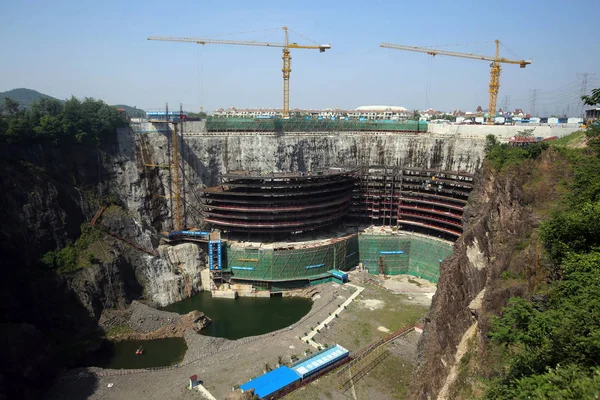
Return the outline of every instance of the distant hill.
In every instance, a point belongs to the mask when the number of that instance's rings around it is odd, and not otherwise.
[[[4,104],[4,98],[8,97],[18,102],[21,106],[25,108],[29,108],[33,102],[35,102],[43,98],[56,99],[52,97],[36,91],[31,89],[21,88],[17,88],[4,92],[0,92],[0,104]]]
[[[129,117],[140,118],[144,118],[147,116],[146,115],[145,111],[135,108],[137,107],[132,107],[127,105],[123,105],[119,104],[120,105],[114,105],[113,107],[125,109]]]
[[[45,98],[63,101],[31,89],[21,88],[17,88],[4,92],[0,92],[0,111],[4,103],[4,99],[8,97],[20,103],[20,107],[29,108],[31,104],[41,99]],[[146,113],[140,109],[126,105],[118,104],[120,105],[114,105],[115,108],[124,108],[126,111],[129,117],[139,117],[141,118],[146,117]]]

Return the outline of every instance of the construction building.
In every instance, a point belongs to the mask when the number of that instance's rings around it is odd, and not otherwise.
[[[368,166],[360,169],[359,181],[354,194],[350,216],[370,225],[395,226],[402,230],[415,232],[454,241],[462,234],[462,214],[473,185],[473,178],[472,174],[462,172],[440,171],[400,167]]]
[[[169,169],[173,224],[172,230],[165,239],[172,244],[183,240],[202,243],[207,254],[206,287],[224,297],[239,295],[262,296],[331,281],[345,283],[347,275],[342,273],[358,266],[373,274],[409,274],[437,282],[440,263],[452,253],[453,243],[462,233],[462,214],[473,185],[473,175],[462,171],[449,171],[403,166],[370,166],[364,162],[359,168],[325,168],[307,172],[230,171],[222,175],[218,186],[201,189],[199,198],[200,210],[191,217],[201,217],[206,229],[190,229],[185,220],[185,171],[181,168],[180,149],[184,123],[169,121],[169,112],[165,109],[166,120],[151,121],[152,124],[167,125],[160,131],[170,136],[171,152],[169,164],[144,163],[150,168],[165,167]],[[211,123],[229,124],[232,129],[245,131],[250,127],[269,131],[301,129],[305,132],[322,129],[338,129],[340,122],[352,131],[363,129],[390,131],[390,127],[407,130],[409,123],[366,121],[251,119],[245,121],[223,117],[222,121],[206,121],[207,130],[224,127],[209,127]],[[413,121],[416,131],[420,125]],[[310,125],[296,126],[295,122]]]
[[[202,189],[202,205],[204,221],[210,223],[213,227],[225,232],[238,233],[242,232],[269,235],[293,234],[316,230],[340,221],[349,211],[355,179],[354,171],[337,168],[308,173],[264,173],[245,171],[228,173],[222,176],[220,186]]]
[[[248,171],[237,171],[222,175],[220,186],[203,189],[201,198],[204,221],[220,232],[224,241],[221,255],[221,242],[208,243],[213,281],[230,284],[238,290],[256,293],[270,294],[331,281],[342,282],[339,271],[347,271],[359,265],[370,273],[391,275],[410,274],[437,283],[440,263],[452,252],[452,244],[462,233],[462,213],[473,184],[473,175],[466,173],[399,167],[369,166],[357,170],[334,168],[307,173],[263,173]]]

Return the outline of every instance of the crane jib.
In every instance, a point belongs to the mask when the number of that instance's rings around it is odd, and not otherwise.
[[[480,60],[491,61],[490,66],[489,100],[488,111],[488,123],[493,125],[496,112],[497,97],[500,85],[501,63],[512,64],[516,64],[523,68],[532,63],[531,60],[511,60],[500,57],[500,41],[495,39],[496,49],[495,56],[485,56],[474,54],[455,52],[422,47],[407,46],[387,43],[381,43],[379,47],[401,50],[426,53],[432,56],[442,55]]]
[[[289,49],[312,49],[317,50],[321,53],[331,48],[331,44],[313,45],[300,45],[288,42],[288,28],[283,26],[284,36],[284,43],[276,43],[249,41],[241,41],[214,39],[196,38],[161,37],[148,37],[148,40],[179,42],[185,42],[203,45],[208,44],[221,44],[234,45],[257,46],[283,48],[284,55],[283,58],[283,77],[284,83],[283,114],[283,118],[289,118],[289,80],[291,71]]]

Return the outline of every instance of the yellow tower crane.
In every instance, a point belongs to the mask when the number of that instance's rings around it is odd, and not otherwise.
[[[512,64],[518,64],[521,68],[525,68],[527,64],[531,64],[531,60],[511,60],[500,57],[499,40],[495,40],[496,48],[495,56],[485,56],[473,54],[447,51],[428,48],[407,46],[387,43],[382,43],[379,47],[394,49],[426,53],[432,56],[443,55],[489,61],[491,69],[490,74],[488,116],[488,123],[493,124],[496,113],[497,98],[500,84],[501,63]]]
[[[299,45],[296,43],[289,43],[288,34],[288,28],[284,26],[282,29],[284,32],[284,43],[276,43],[249,41],[242,41],[196,38],[159,37],[149,37],[148,40],[152,40],[178,42],[186,42],[199,44],[203,45],[208,44],[222,44],[233,45],[256,46],[283,48],[283,66],[282,70],[283,74],[284,93],[283,104],[283,118],[289,118],[289,82],[291,70],[291,62],[290,49],[316,49],[322,52],[331,48],[331,44],[313,45]]]

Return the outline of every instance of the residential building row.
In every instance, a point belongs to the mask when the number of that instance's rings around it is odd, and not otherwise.
[[[380,120],[384,119],[389,120],[401,120],[413,117],[413,112],[403,107],[397,106],[362,106],[355,109],[300,109],[298,108],[290,110],[290,116],[295,117],[304,117],[328,119],[340,119],[344,118],[357,119]],[[267,118],[280,117],[284,114],[282,109],[246,108],[241,108],[231,107],[226,109],[222,108],[218,109],[211,115],[223,117],[262,118]]]

